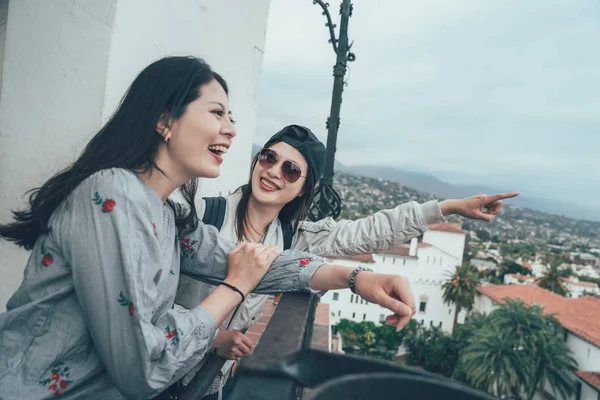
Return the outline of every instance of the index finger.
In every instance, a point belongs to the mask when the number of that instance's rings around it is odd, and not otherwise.
[[[519,192],[507,192],[509,193],[504,193],[486,196],[488,197],[488,202],[492,202],[505,199],[513,198],[519,195]]]
[[[413,312],[413,315],[416,311],[416,304],[414,296],[412,292],[411,286],[406,278],[399,281],[398,280],[394,286],[394,292],[401,302],[407,305]]]

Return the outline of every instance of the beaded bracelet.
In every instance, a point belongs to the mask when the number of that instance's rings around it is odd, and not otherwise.
[[[354,269],[350,275],[349,280],[349,287],[352,292],[353,293],[358,294],[355,287],[357,277],[360,272],[365,271],[373,272],[373,270],[369,268],[361,266],[358,266],[358,267]]]

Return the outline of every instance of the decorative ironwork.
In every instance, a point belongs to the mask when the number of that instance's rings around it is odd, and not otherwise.
[[[342,200],[339,194],[334,190],[332,181],[323,181],[327,178],[323,178],[320,185],[315,190],[313,202],[308,211],[308,216],[312,221],[316,221],[328,216],[335,218],[341,213]]]
[[[327,217],[337,218],[341,212],[341,198],[335,191],[333,187],[334,165],[337,136],[340,125],[340,114],[343,88],[345,84],[344,80],[347,70],[347,63],[355,61],[356,57],[350,50],[352,46],[348,39],[348,23],[353,11],[353,6],[349,0],[343,0],[340,6],[340,23],[339,38],[336,37],[335,28],[328,9],[329,5],[321,0],[313,0],[313,4],[320,5],[327,20],[326,26],[329,30],[330,37],[329,41],[332,45],[333,49],[336,54],[336,62],[333,68],[334,81],[330,114],[325,125],[328,131],[326,163],[323,176],[315,192],[315,196],[312,204],[309,208],[309,218],[314,221]],[[337,121],[334,125],[329,121]]]

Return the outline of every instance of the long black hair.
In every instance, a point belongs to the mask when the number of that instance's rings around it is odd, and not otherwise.
[[[110,168],[124,168],[138,173],[156,170],[162,172],[154,162],[163,137],[156,131],[159,120],[173,121],[179,119],[185,112],[188,104],[200,97],[200,88],[213,80],[218,81],[227,94],[228,88],[225,80],[204,61],[195,57],[183,56],[163,58],[146,67],[136,78],[127,91],[117,109],[110,119],[90,141],[78,159],[66,169],[56,174],[40,187],[30,191],[28,210],[14,212],[14,222],[0,226],[0,237],[9,240],[27,249],[32,249],[39,237],[49,231],[48,223],[52,214],[67,195],[81,182],[97,171]],[[182,235],[196,228],[198,223],[194,203],[194,198],[197,188],[196,178],[183,185],[182,194],[186,201],[187,205],[180,205],[168,200],[168,204],[175,210],[177,228]]]
[[[312,201],[316,184],[313,172],[309,165],[303,189],[303,194],[289,202],[280,210],[278,217],[281,223],[291,223],[294,236],[297,232],[300,222],[307,219],[307,211]],[[257,163],[260,153],[257,153],[254,157],[251,164],[250,175],[248,183],[237,189],[242,191],[242,196],[236,210],[235,224],[238,241],[248,240],[248,232],[251,227],[247,218],[249,201],[252,193],[252,176]],[[277,142],[270,142],[264,147],[269,147]]]

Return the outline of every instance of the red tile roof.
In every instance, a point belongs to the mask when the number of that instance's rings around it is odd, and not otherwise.
[[[519,299],[529,305],[536,303],[544,307],[544,314],[555,314],[563,327],[580,337],[599,347],[600,347],[600,318],[597,317],[597,310],[600,310],[600,299],[589,296],[585,296],[574,299],[566,298],[554,293],[534,285],[526,284],[528,285],[484,285],[477,288],[480,293],[499,303],[504,303],[503,298],[507,298]]]
[[[455,225],[454,224],[446,223],[441,223],[437,224],[429,225],[429,230],[448,232],[452,233],[465,234],[465,236],[468,232],[464,231]]]
[[[575,372],[578,376],[589,384],[597,390],[600,391],[600,372],[599,372],[576,370]]]

